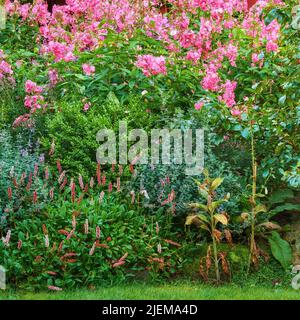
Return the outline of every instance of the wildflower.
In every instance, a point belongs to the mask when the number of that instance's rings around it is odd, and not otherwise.
[[[67,230],[61,229],[57,232],[60,234],[67,236],[69,235],[69,232]]]
[[[73,204],[75,201],[76,191],[75,193],[76,185],[73,180],[74,179],[72,179],[70,187],[71,187],[71,200]]]
[[[22,247],[22,240],[19,240],[17,246],[17,247],[19,251]]]
[[[88,219],[86,219],[84,225],[84,233],[87,234],[88,234],[89,230],[89,224]]]
[[[29,191],[31,187],[32,183],[32,173],[30,172],[28,179],[28,184],[27,182],[26,190]]]
[[[49,178],[49,170],[47,166],[45,169],[45,180],[48,180]]]
[[[92,103],[88,102],[84,104],[83,110],[84,112],[88,111],[91,106],[91,104]]]
[[[66,177],[63,182],[60,186],[60,190],[62,191],[66,185],[68,180]]]
[[[111,266],[114,268],[118,267],[125,264],[125,261],[119,261],[115,263]]]
[[[234,81],[227,80],[223,87],[225,91],[221,98],[221,100],[225,102],[227,106],[231,108],[232,107],[236,104],[235,99],[235,95],[234,90],[236,89],[237,83],[238,82]]]
[[[57,160],[56,163],[58,171],[60,174],[62,172],[62,168],[61,165],[60,160]]]
[[[91,177],[90,182],[90,188],[93,188],[94,184],[94,179],[95,178]]]
[[[38,173],[38,165],[39,164],[35,163],[34,168],[34,175],[33,173],[34,177],[35,178],[36,178]]]
[[[96,239],[100,239],[100,237],[101,231],[99,226],[97,226],[96,229]]]
[[[123,166],[122,165],[118,165],[119,170],[119,174],[122,175],[123,171]]]
[[[63,261],[65,259],[71,257],[77,256],[77,253],[73,252],[70,252],[65,254],[59,259]]]
[[[58,81],[58,74],[57,70],[53,69],[49,69],[48,74],[50,82],[50,83],[52,87],[56,85]]]
[[[110,182],[108,187],[108,191],[109,193],[113,191],[112,190],[113,186],[111,182]]]
[[[155,57],[151,55],[139,55],[136,64],[136,66],[142,70],[145,76],[149,77],[152,75],[156,75],[161,74],[166,75],[167,71],[165,63],[165,57],[163,56]]]
[[[84,73],[88,76],[89,76],[95,73],[95,66],[88,64],[83,64],[82,67]]]
[[[74,214],[72,217],[72,225],[73,229],[76,229],[76,223],[77,225],[76,217]]]
[[[48,154],[50,155],[50,156],[54,154],[55,150],[55,144],[54,139],[51,144],[51,146]]]
[[[25,83],[25,89],[26,93],[28,93],[39,94],[43,92],[43,88],[40,86],[39,86],[34,82],[30,80],[27,80]]]
[[[75,229],[73,228],[68,235],[66,239],[67,240],[68,240],[74,235]]]
[[[47,249],[49,246],[49,238],[47,234],[46,234],[44,238],[45,246]]]
[[[64,170],[60,175],[58,179],[58,183],[61,184],[65,176],[66,172]]]
[[[6,237],[4,238],[2,238],[3,243],[7,246],[8,246],[10,241],[11,235],[11,231],[10,228],[7,232]]]
[[[83,191],[84,188],[84,184],[83,179],[81,175],[79,175],[78,179],[80,187]]]
[[[160,242],[157,246],[157,251],[160,255],[162,252],[162,248]]]
[[[44,225],[43,223],[42,228],[44,235],[47,235],[48,233],[45,223]]]
[[[160,230],[158,222],[156,222],[156,234],[158,235],[159,234],[159,230]]]
[[[94,242],[92,247],[89,252],[89,255],[93,255],[96,247],[96,242]]]
[[[49,192],[50,198],[51,199],[55,198],[54,197],[54,187],[52,187]]]
[[[9,201],[10,200],[12,199],[12,188],[10,187],[8,187],[7,192]]]
[[[101,191],[99,198],[99,203],[103,203],[102,202],[105,194],[104,191]]]
[[[233,108],[235,109],[231,109],[231,114],[234,116],[238,116],[242,113],[239,109]]]
[[[165,242],[177,247],[181,247],[181,244],[178,243],[168,239],[164,239]]]
[[[121,182],[120,181],[120,177],[118,177],[117,180],[117,191],[120,192]]]
[[[37,197],[37,193],[36,189],[33,193],[33,202],[34,204],[37,203],[38,195]]]
[[[24,114],[20,116],[15,119],[12,126],[14,127],[12,128],[16,128],[22,125],[25,125],[26,127],[30,127],[32,123],[32,121],[30,121],[30,114]]]
[[[61,241],[59,246],[58,249],[59,252],[62,251],[64,241]]]
[[[194,107],[195,107],[196,110],[201,110],[204,105],[204,102],[197,102]]]
[[[135,200],[135,193],[133,190],[130,192],[131,198],[131,204],[134,204]]]

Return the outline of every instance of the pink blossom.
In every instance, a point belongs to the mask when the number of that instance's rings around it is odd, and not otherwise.
[[[216,72],[212,71],[208,71],[206,75],[203,79],[201,84],[202,84],[203,89],[213,91],[218,91],[219,89],[219,85],[221,80],[219,76]]]
[[[91,106],[91,104],[92,103],[88,102],[84,104],[83,111],[86,112],[88,111]]]
[[[95,73],[95,66],[88,64],[83,64],[82,67],[84,73],[89,76]]]
[[[100,237],[101,231],[99,226],[97,226],[96,229],[96,238],[99,239],[100,239]]]
[[[27,80],[25,83],[25,89],[26,93],[29,93],[38,94],[42,93],[43,89],[41,86],[39,86],[34,82],[30,80]]]
[[[196,110],[201,110],[204,105],[204,102],[200,101],[202,102],[197,102],[194,107],[195,107]]]
[[[149,77],[152,75],[156,75],[161,74],[166,75],[167,71],[165,63],[165,57],[163,56],[156,57],[151,55],[139,55],[136,64],[136,66],[142,70],[145,76]]]
[[[242,112],[238,109],[234,108],[232,109],[231,110],[231,114],[234,116],[239,116]]]
[[[58,80],[58,74],[57,70],[53,69],[49,69],[48,74],[51,86],[55,86],[57,84]]]
[[[3,243],[7,246],[8,246],[10,241],[11,235],[11,231],[10,228],[7,232],[6,237],[4,238],[2,238]]]
[[[49,238],[47,234],[46,234],[44,238],[45,246],[47,249],[49,246]]]
[[[17,246],[17,247],[19,251],[22,247],[22,240],[19,240]]]
[[[238,82],[227,80],[223,87],[224,91],[225,91],[221,98],[221,100],[225,102],[227,106],[231,108],[232,107],[236,104],[235,99],[235,94],[234,92],[236,88]]]

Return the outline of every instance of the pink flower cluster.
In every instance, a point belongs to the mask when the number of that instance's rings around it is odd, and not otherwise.
[[[14,83],[14,80],[12,76],[13,75],[13,71],[11,66],[5,59],[5,55],[3,51],[1,49],[0,52],[0,82],[1,82],[5,79],[9,81]]]
[[[30,110],[31,113],[34,113],[37,109],[41,109],[44,102],[44,98],[41,94],[43,91],[43,87],[39,86],[34,82],[30,80],[27,80],[25,84],[25,90],[27,94],[25,98],[24,104],[26,108]]]
[[[153,75],[156,75],[161,74],[166,75],[167,71],[165,57],[163,56],[156,57],[151,55],[139,55],[137,59],[136,66],[142,70],[145,76],[149,77]]]
[[[95,66],[88,64],[83,64],[82,67],[84,73],[88,76],[93,75],[95,72]]]
[[[41,45],[41,54],[51,55],[56,63],[60,61],[73,62],[81,52],[94,50],[102,46],[109,32],[123,33],[125,40],[129,39],[138,28],[148,36],[160,42],[170,53],[169,63],[186,65],[191,63],[200,70],[199,81],[204,89],[218,93],[220,101],[224,102],[228,107],[233,108],[236,104],[234,91],[237,85],[234,81],[220,79],[220,73],[236,67],[239,55],[239,38],[233,36],[233,29],[246,33],[248,37],[249,46],[253,46],[253,51],[249,56],[249,63],[263,65],[264,60],[258,52],[269,53],[278,51],[278,41],[280,33],[280,24],[275,20],[267,25],[264,18],[263,9],[268,5],[279,6],[284,3],[280,0],[261,0],[248,11],[247,0],[168,0],[175,14],[163,15],[159,8],[159,1],[155,0],[132,1],[128,0],[113,1],[109,0],[67,0],[67,6],[54,6],[52,15],[48,13],[46,3],[41,0],[35,1],[33,5],[26,4],[22,5],[17,0],[13,2],[6,0],[6,9],[10,15],[18,15],[24,20],[28,20],[31,25],[39,26],[39,34],[37,39]],[[135,65],[148,77],[160,74],[167,75],[166,60],[165,56],[156,56],[141,53],[137,58]],[[95,67],[86,63],[82,65],[83,73],[89,76],[95,74]],[[35,96],[28,96],[25,107],[40,106]],[[56,85],[59,76],[54,72],[49,72],[50,86]],[[3,70],[9,71],[9,66],[2,62],[0,56],[0,79]],[[85,111],[90,107],[86,104]],[[217,43],[215,39],[221,39]]]

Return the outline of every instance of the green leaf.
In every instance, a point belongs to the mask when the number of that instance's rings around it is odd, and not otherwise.
[[[270,213],[270,214],[272,217],[277,214],[286,211],[299,211],[300,213],[300,204],[297,204],[288,203],[281,205],[276,207],[276,208],[271,210]]]
[[[221,178],[219,177],[215,179],[214,180],[211,185],[212,190],[216,190],[222,183],[224,179],[225,178]]]
[[[290,246],[289,243],[281,238],[278,232],[274,231],[273,231],[268,239],[270,244],[272,253],[276,260],[278,260],[282,266],[285,270],[292,264],[292,251]]]
[[[278,101],[280,105],[284,105],[285,102],[287,97],[285,96],[287,95],[284,95],[280,97]]]
[[[242,130],[241,133],[242,137],[245,137],[243,138],[248,139],[250,137],[250,133],[248,129],[246,128]]]
[[[294,198],[294,194],[292,190],[290,189],[280,189],[282,190],[278,190],[273,193],[270,198],[269,201],[271,204],[283,203],[284,202],[288,199],[290,199]]]

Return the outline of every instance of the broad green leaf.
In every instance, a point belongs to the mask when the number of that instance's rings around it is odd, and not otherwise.
[[[289,243],[281,238],[278,232],[274,231],[273,231],[271,235],[272,236],[268,238],[271,249],[273,255],[280,263],[285,270],[292,264],[292,251],[290,246]]]
[[[294,194],[292,190],[290,189],[280,189],[282,190],[277,190],[273,193],[269,199],[269,203],[273,204],[282,203],[286,201],[287,199],[291,199],[294,198]]]
[[[286,211],[299,211],[300,213],[300,204],[297,204],[288,203],[281,205],[270,211],[270,216],[272,216],[272,217],[279,213]]]

